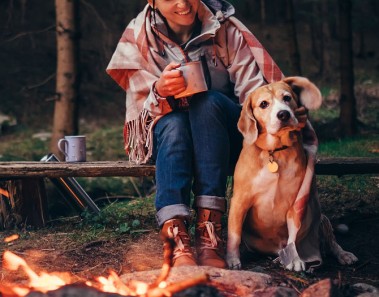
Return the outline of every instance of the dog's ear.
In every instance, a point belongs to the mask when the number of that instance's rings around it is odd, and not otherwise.
[[[254,144],[258,136],[258,132],[256,120],[253,114],[253,111],[251,105],[251,95],[252,97],[251,93],[244,102],[240,117],[237,125],[239,130],[242,134],[244,138],[245,141],[249,144]]]
[[[291,87],[294,92],[298,97],[300,101],[299,103],[304,106],[308,109],[313,110],[317,109],[321,106],[322,102],[322,96],[320,90],[316,87],[317,86],[304,77],[295,76],[293,77],[288,77],[282,80],[286,83]]]

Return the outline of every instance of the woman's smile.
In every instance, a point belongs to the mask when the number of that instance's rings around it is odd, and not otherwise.
[[[186,11],[176,12],[177,14],[182,15],[187,15],[191,13],[191,8],[187,9]]]

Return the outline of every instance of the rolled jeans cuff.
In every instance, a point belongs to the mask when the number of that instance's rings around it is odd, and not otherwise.
[[[220,211],[225,214],[226,208],[226,200],[224,197],[210,196],[203,195],[201,196],[196,196],[195,201],[195,207],[198,208],[203,208],[207,209]]]
[[[175,204],[173,205],[169,205],[162,208],[156,213],[156,219],[158,223],[158,226],[161,228],[166,221],[175,218],[181,218],[188,222],[190,221],[191,213],[190,214],[190,209],[184,204]]]

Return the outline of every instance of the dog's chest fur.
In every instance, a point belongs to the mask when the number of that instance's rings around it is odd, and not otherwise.
[[[249,209],[244,226],[245,231],[249,232],[250,226],[254,226],[253,235],[262,240],[265,238],[271,241],[275,240],[274,246],[279,245],[287,239],[287,229],[286,216],[288,211],[293,204],[295,200],[303,179],[306,167],[304,153],[299,143],[297,143],[293,146],[273,153],[274,160],[279,166],[278,171],[274,173],[268,170],[267,165],[269,162],[269,155],[268,151],[262,150],[254,145],[244,148],[241,154],[239,162],[241,166],[245,170],[236,170],[235,185],[238,189],[238,184],[244,185],[245,188],[240,190],[244,191],[244,204],[249,204]],[[254,159],[254,162],[248,162],[247,158]],[[264,246],[270,246],[268,243]]]
[[[265,210],[272,211],[283,211],[283,209],[288,209],[294,202],[305,173],[305,165],[300,162],[299,156],[293,153],[294,149],[292,148],[288,148],[285,150],[274,153],[274,160],[278,165],[278,171],[274,173],[269,171],[267,166],[269,162],[269,155],[267,151],[261,151],[259,155],[262,164],[256,173],[251,176],[251,193],[253,201],[253,207],[257,208],[256,210],[260,212]]]

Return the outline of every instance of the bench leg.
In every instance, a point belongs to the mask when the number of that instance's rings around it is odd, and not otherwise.
[[[29,225],[35,227],[42,227],[45,225],[47,218],[47,196],[46,196],[44,180],[40,178],[30,178],[28,179],[22,179],[6,181],[3,187],[8,193],[5,195],[1,195],[0,210],[0,221],[1,225],[0,228],[9,229],[16,227],[24,227]]]

